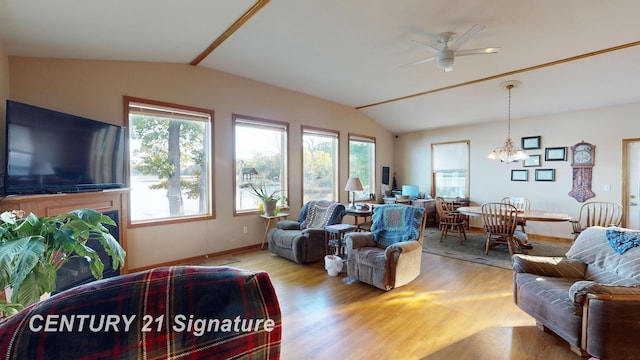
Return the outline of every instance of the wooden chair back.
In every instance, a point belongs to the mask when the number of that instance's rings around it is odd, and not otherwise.
[[[501,202],[484,203],[481,208],[485,232],[492,235],[512,237],[516,229],[518,209],[513,205]]]
[[[447,215],[451,213],[457,213],[457,208],[456,204],[452,201],[449,201],[444,198],[440,196],[435,197],[436,203],[436,208],[439,214],[439,216],[443,216]]]
[[[581,207],[578,222],[584,228],[594,226],[601,226],[605,227],[610,226],[620,226],[622,221],[623,213],[623,207],[619,204],[611,202],[604,202],[594,201],[585,203]]]
[[[398,204],[405,204],[410,205],[411,203],[411,199],[409,195],[395,195],[395,202]]]
[[[523,211],[524,210],[529,210],[531,207],[530,200],[524,197],[504,197],[501,201],[501,202],[513,205],[514,206],[519,210]]]

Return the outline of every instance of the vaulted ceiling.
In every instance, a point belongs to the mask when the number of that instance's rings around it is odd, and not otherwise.
[[[640,4],[637,0],[548,0],[526,1],[500,0],[396,0],[392,1],[338,0],[307,1],[303,0],[120,0],[98,1],[66,0],[0,0],[0,42],[9,56],[166,62],[190,64],[214,69],[297,91],[357,108],[394,133],[503,120],[507,117],[507,93],[499,85],[506,80],[519,80],[523,84],[512,92],[512,119],[635,102],[640,101],[640,37],[638,17]],[[499,53],[456,57],[451,72],[445,72],[432,61],[410,66],[405,65],[434,55],[423,43],[437,45],[437,33],[452,32],[459,36],[476,24],[486,26],[465,42],[461,49],[500,47]]]

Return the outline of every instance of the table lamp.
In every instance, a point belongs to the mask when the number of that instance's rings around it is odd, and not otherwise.
[[[344,190],[346,191],[353,192],[352,197],[352,199],[350,209],[355,209],[355,191],[362,191],[363,187],[359,177],[349,177],[348,179]]]

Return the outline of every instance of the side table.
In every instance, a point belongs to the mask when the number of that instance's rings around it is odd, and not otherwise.
[[[345,211],[345,215],[352,216],[355,218],[354,223],[357,227],[359,220],[360,217],[364,218],[362,222],[366,222],[368,217],[372,216],[374,210],[370,209],[364,210],[358,209],[354,209],[346,208]]]
[[[349,224],[335,224],[333,225],[329,225],[325,227],[326,232],[325,235],[325,253],[329,255],[329,248],[335,248],[334,254],[344,258],[345,253],[344,248],[343,237],[345,233],[352,232],[356,230],[357,226]]]
[[[263,249],[265,241],[266,241],[268,232],[272,225],[272,222],[274,225],[277,221],[285,219],[290,215],[287,213],[279,213],[275,215],[266,215],[263,213],[264,214],[260,214],[260,216],[263,220],[265,228],[261,245],[261,249]]]

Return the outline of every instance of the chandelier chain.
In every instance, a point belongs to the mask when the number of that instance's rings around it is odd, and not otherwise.
[[[502,84],[503,89],[508,90],[508,135],[503,147],[496,148],[487,156],[491,159],[499,159],[504,162],[508,163],[529,158],[529,155],[524,151],[516,146],[515,142],[511,138],[511,107],[512,103],[511,90],[520,83],[516,81],[510,81]]]

